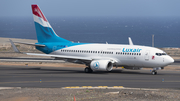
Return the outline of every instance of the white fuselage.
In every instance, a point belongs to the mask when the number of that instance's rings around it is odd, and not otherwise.
[[[171,57],[161,50],[153,47],[142,46],[134,45],[108,44],[81,44],[83,45],[68,46],[65,48],[57,50],[51,53],[51,54],[62,55],[70,56],[85,57],[91,58],[94,60],[110,60],[108,59],[116,60],[116,65],[120,66],[135,67],[144,67],[148,68],[161,67],[167,66],[169,64],[174,62],[174,61]],[[157,55],[158,54],[160,55]]]

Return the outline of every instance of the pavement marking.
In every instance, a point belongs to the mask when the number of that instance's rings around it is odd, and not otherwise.
[[[82,87],[78,86],[71,86],[69,87],[62,87],[62,89],[121,89],[125,87],[121,86],[115,86],[111,87],[107,86],[93,86],[95,87],[91,86],[80,86]]]
[[[95,87],[89,86],[90,87],[86,86],[81,86],[83,87],[77,86],[74,86],[70,87],[62,87],[62,89],[126,89],[137,90],[141,90],[148,91],[146,90],[151,91],[157,91],[161,89],[155,89],[151,88],[153,89],[149,88],[132,88],[120,86],[115,86],[111,87],[105,86],[107,87],[103,86],[93,86]],[[112,94],[116,94],[119,92],[112,92]],[[109,92],[109,94],[110,94],[110,93]]]
[[[115,88],[125,88],[122,86],[112,86]]]
[[[11,89],[21,89],[21,87],[0,87],[0,90]]]
[[[101,88],[103,87],[107,88],[109,86],[97,86]]]
[[[34,77],[32,76],[1,76],[0,78],[11,78],[14,77],[12,78],[19,77]]]
[[[73,86],[71,87],[64,87],[67,88],[81,88],[78,86]]]
[[[92,88],[92,86],[82,86],[82,88]]]

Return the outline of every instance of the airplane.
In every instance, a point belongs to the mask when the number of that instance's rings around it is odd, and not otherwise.
[[[72,63],[85,64],[87,67],[83,70],[87,73],[90,73],[94,71],[111,71],[113,68],[113,66],[120,67],[122,67],[126,69],[134,69],[149,68],[153,68],[152,72],[153,76],[157,74],[157,70],[164,69],[164,67],[174,62],[174,59],[172,58],[163,51],[157,48],[153,47],[146,46],[134,45],[130,37],[129,38],[129,44],[108,44],[106,41],[106,44],[98,43],[79,43],[72,42],[63,38],[59,37],[55,32],[46,18],[38,6],[38,5],[34,4],[32,5],[31,5],[37,37],[38,42],[36,43],[14,42],[11,40],[10,41],[12,45],[15,52],[21,53],[14,44],[14,43],[18,43],[22,44],[31,45],[35,46],[37,50],[39,50],[46,54],[30,53],[23,53],[28,55],[45,56],[50,56],[55,58],[56,59],[62,59]]]

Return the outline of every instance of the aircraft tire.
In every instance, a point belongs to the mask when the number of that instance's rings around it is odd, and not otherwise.
[[[152,75],[156,75],[157,73],[157,71],[153,70],[152,73]]]
[[[87,67],[84,69],[85,73],[92,73],[93,71],[91,68]]]

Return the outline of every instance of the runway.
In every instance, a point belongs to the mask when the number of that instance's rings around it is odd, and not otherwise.
[[[148,70],[126,70],[116,69],[111,72],[100,72],[88,73],[84,73],[84,68],[63,67],[44,67],[12,66],[6,66],[0,65],[0,87],[36,87],[41,88],[48,87],[53,88],[57,87],[80,86],[121,86],[125,87],[142,88],[171,88],[180,89],[180,71],[170,71],[160,70],[158,71],[158,75],[151,75],[151,72]]]

